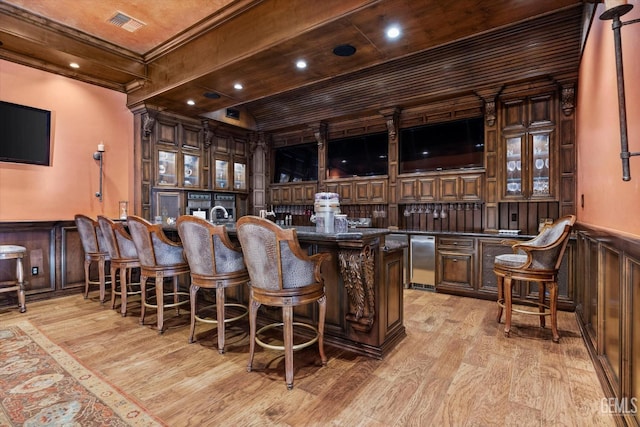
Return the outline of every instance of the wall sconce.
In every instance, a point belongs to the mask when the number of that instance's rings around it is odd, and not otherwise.
[[[626,107],[622,56],[621,35],[621,26],[640,22],[640,19],[631,20],[626,22],[621,22],[620,17],[629,12],[634,7],[625,0],[605,0],[605,6],[606,10],[598,17],[602,20],[612,20],[612,27],[614,34],[614,41],[616,65],[619,109],[620,132],[621,140],[621,151],[620,156],[622,160],[623,181],[628,181],[631,179],[630,174],[630,165],[629,160],[631,156],[639,156],[640,152],[629,152],[627,130]]]
[[[102,195],[103,185],[103,157],[105,149],[104,144],[100,143],[98,146],[97,151],[93,153],[94,160],[99,160],[100,164],[99,179],[99,191],[95,192],[95,196],[99,198],[100,202],[104,201]]]

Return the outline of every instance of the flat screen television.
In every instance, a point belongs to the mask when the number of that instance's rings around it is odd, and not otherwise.
[[[317,143],[309,143],[291,146],[281,147],[275,149],[275,168],[273,178],[273,183],[280,183],[304,181],[316,181],[318,169],[318,147]]]
[[[480,117],[401,129],[400,134],[400,173],[469,168],[478,168],[484,166],[484,119]]]
[[[327,152],[328,162],[328,178],[342,178],[358,176],[369,176],[386,175],[388,172],[388,136],[387,132],[383,132],[353,137],[329,140]]]
[[[0,161],[32,164],[50,166],[50,135],[51,111],[0,101]]]

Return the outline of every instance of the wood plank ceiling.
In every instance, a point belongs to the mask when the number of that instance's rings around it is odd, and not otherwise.
[[[307,0],[186,0],[182,1],[70,0],[1,0],[0,5],[0,58],[28,65],[127,93],[130,109],[145,104],[193,118],[215,117],[216,112],[233,107],[252,117],[255,131],[277,131],[394,107],[406,107],[443,98],[498,90],[503,83],[542,78],[561,80],[576,78],[579,64],[584,4],[582,0],[499,0],[442,2],[437,0],[325,0],[313,3]],[[133,33],[107,22],[117,11],[145,24]],[[343,57],[332,54],[334,47],[348,43],[357,49],[353,56]],[[402,32],[398,40],[388,40],[383,33],[389,24],[398,24]],[[309,67],[299,71],[294,64],[297,59],[305,59]],[[67,67],[71,61],[81,65],[76,71]],[[233,89],[234,83],[243,83],[243,90]],[[190,98],[196,105],[186,105]]]

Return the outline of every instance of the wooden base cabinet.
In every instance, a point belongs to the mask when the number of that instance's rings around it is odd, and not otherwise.
[[[436,291],[450,291],[464,295],[474,294],[476,290],[475,270],[474,265],[475,239],[471,238],[443,237],[437,237],[436,252],[437,256]]]
[[[494,237],[475,235],[466,235],[442,234],[437,236],[436,257],[436,290],[440,292],[491,300],[497,300],[497,281],[493,269],[494,262],[496,255],[512,253],[511,245],[501,244],[505,237]],[[573,269],[576,247],[575,240],[571,240],[568,245],[559,271],[559,286],[558,309],[572,311],[575,307],[573,291],[575,280]],[[537,285],[527,282],[513,282],[513,294],[514,298],[534,301],[538,301]],[[517,240],[527,240],[531,237],[515,236]]]

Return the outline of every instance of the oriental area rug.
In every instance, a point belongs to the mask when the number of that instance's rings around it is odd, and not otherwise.
[[[52,342],[27,320],[9,325],[0,325],[0,426],[135,426],[165,426],[162,422],[152,416],[147,411],[83,365],[65,350]]]

